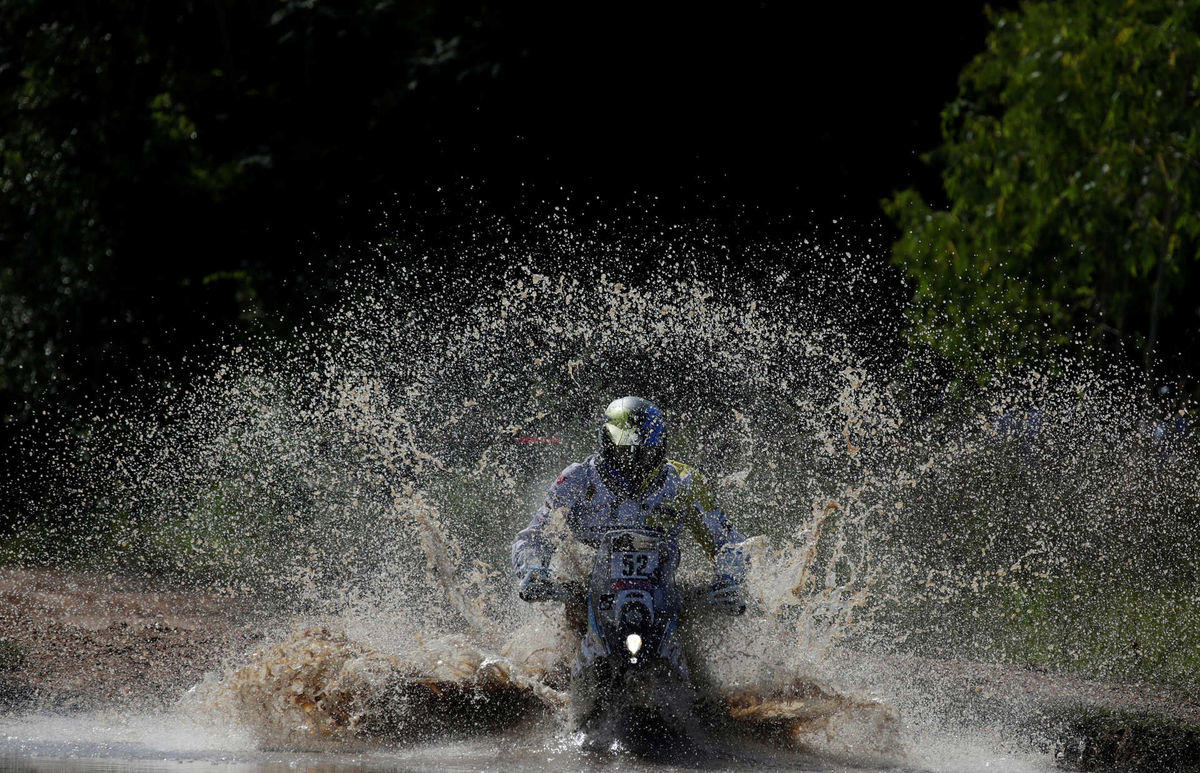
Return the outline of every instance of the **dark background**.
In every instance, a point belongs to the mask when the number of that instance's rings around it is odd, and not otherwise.
[[[703,224],[728,238],[728,262],[743,261],[738,245],[755,239],[823,233],[835,219],[842,238],[875,237],[882,269],[891,233],[878,204],[882,197],[913,184],[938,201],[938,178],[919,158],[939,141],[939,111],[955,94],[959,69],[981,48],[988,26],[982,3],[881,4],[769,2],[680,3],[278,2],[263,0],[169,2],[122,0],[41,4],[6,0],[0,9],[0,139],[6,162],[0,213],[0,310],[6,329],[0,348],[0,392],[9,483],[30,451],[16,443],[48,409],[66,426],[83,423],[97,394],[126,392],[149,379],[183,382],[205,367],[205,345],[263,323],[284,331],[341,283],[347,246],[389,236],[448,247],[482,228],[520,235],[563,203],[579,228],[592,223]],[[440,253],[449,262],[475,259],[449,248]]]

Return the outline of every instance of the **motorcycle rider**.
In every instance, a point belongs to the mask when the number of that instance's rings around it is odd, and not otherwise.
[[[740,613],[745,605],[741,584],[746,569],[744,552],[737,548],[747,539],[733,528],[707,488],[693,468],[666,457],[667,424],[661,411],[651,401],[629,395],[613,401],[606,409],[599,433],[599,452],[564,469],[550,488],[545,501],[526,528],[518,533],[511,549],[512,563],[520,582],[520,598],[529,602],[554,599],[554,585],[549,567],[556,548],[551,523],[556,513],[562,513],[570,537],[594,547],[606,531],[619,528],[663,530],[676,545],[684,530],[694,538],[715,567],[717,578],[707,595],[711,604]]]

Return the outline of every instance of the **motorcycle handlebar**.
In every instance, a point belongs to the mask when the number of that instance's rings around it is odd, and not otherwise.
[[[713,585],[680,585],[679,590],[683,604],[697,608],[710,609],[726,612],[734,616],[740,616],[747,610],[744,600],[736,607],[714,602],[709,594],[713,589]]]
[[[521,590],[518,595],[523,601],[532,602],[548,601],[573,602],[586,602],[587,592],[586,587],[583,583],[571,581],[550,581],[544,583],[540,583]]]
[[[587,603],[587,585],[578,581],[551,581],[544,584],[520,593],[521,599],[528,602],[555,601],[566,603]],[[712,585],[679,584],[677,588],[682,602],[686,605],[701,608],[725,609],[735,616],[745,613],[745,603],[734,609],[710,602],[709,593],[712,589]]]

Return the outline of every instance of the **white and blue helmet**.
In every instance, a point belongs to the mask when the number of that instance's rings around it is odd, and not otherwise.
[[[599,433],[599,446],[601,459],[621,474],[630,484],[639,483],[660,466],[665,459],[666,421],[660,409],[651,402],[637,396],[627,396],[612,401],[604,411],[604,421]]]

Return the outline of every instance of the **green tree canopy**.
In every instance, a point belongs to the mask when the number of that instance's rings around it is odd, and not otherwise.
[[[451,131],[478,115],[484,88],[495,80],[499,49],[488,9],[474,0],[399,2],[392,0],[231,0],[167,3],[126,0],[51,5],[23,0],[0,0],[0,433],[76,388],[85,392],[211,335],[209,323],[252,316],[260,307],[275,311],[288,302],[283,284],[328,281],[310,271],[299,249],[327,231],[335,244],[342,222],[368,207],[349,203],[350,194],[362,190],[368,205],[436,166],[439,151],[462,136]]]
[[[1197,0],[1058,0],[1023,4],[1018,11],[994,13],[986,48],[961,74],[959,97],[943,111],[943,143],[930,157],[941,168],[948,208],[933,206],[912,189],[897,193],[884,207],[903,232],[893,251],[895,261],[913,280],[915,300],[911,313],[916,335],[966,366],[996,354],[1018,358],[1083,335],[1112,349],[1140,353],[1148,364],[1160,358],[1186,368],[1200,341],[1200,300],[1195,293],[1195,268],[1200,246],[1200,4]]]

